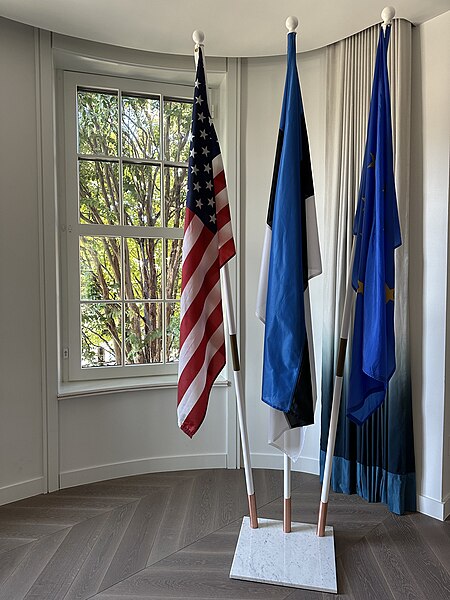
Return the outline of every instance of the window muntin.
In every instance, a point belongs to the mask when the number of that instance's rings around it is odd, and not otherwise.
[[[78,198],[77,224],[71,234],[77,233],[78,281],[76,327],[73,322],[69,330],[71,356],[69,378],[97,378],[173,372],[178,357],[180,309],[181,254],[185,205],[187,190],[187,164],[189,149],[189,133],[192,104],[186,97],[160,93],[128,91],[126,85],[117,89],[100,89],[94,86],[76,85],[76,152],[71,154],[76,163],[76,186]],[[74,253],[74,243],[68,245],[68,260]],[[69,276],[69,296],[75,287]],[[75,301],[69,299],[69,312],[72,304],[73,321]],[[77,346],[75,354],[71,350],[75,342]]]

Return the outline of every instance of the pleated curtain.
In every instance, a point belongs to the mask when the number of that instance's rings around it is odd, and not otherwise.
[[[357,493],[370,502],[384,502],[395,514],[415,510],[416,496],[409,344],[409,314],[408,281],[410,146],[411,92],[411,23],[397,19],[393,24],[388,55],[391,95],[395,178],[403,244],[396,252],[395,322],[397,370],[390,383],[386,401],[361,428],[346,419],[346,408],[351,355],[351,337],[349,343],[332,473],[332,487],[336,492]],[[327,47],[326,191],[325,200],[325,229],[323,233],[324,271],[324,312],[322,374],[321,475],[324,464],[341,322],[352,243],[352,229],[358,193],[366,137],[371,91],[379,29],[379,24]]]

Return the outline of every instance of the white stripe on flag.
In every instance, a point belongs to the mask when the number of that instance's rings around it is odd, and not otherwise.
[[[183,290],[181,297],[181,302],[184,307],[182,313],[183,314],[187,311],[190,305],[197,295],[204,282],[204,274],[210,269],[217,257],[217,238],[214,236],[205,251],[200,261]],[[197,273],[201,273],[201,277],[196,276]]]
[[[180,427],[188,416],[205,388],[208,367],[213,357],[221,347],[224,339],[223,328],[223,321],[219,326],[208,341],[205,353],[205,359],[202,366],[183,396],[178,406],[177,412],[178,414],[178,423]]]
[[[196,243],[198,238],[202,231],[204,226],[201,220],[195,214],[189,223],[188,227],[184,233],[183,244],[183,261],[188,255],[192,248]]]
[[[203,338],[205,324],[208,318],[220,302],[221,296],[220,279],[211,290],[205,300],[202,312],[186,338],[180,351],[180,355],[179,360],[180,366],[184,366],[188,362],[185,359],[186,356],[192,356],[197,349]],[[182,372],[180,371],[180,376]]]
[[[257,294],[256,315],[263,323],[265,323],[266,313],[266,304],[268,284],[268,279],[272,231],[269,225],[266,224],[266,228],[261,262],[260,275]]]

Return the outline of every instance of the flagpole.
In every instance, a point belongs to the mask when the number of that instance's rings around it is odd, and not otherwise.
[[[346,291],[341,329],[339,348],[337,365],[334,386],[326,456],[317,529],[317,536],[323,537],[325,532],[330,484],[331,477],[332,461],[334,451],[341,398],[344,370],[346,351],[351,319],[351,311],[354,295],[354,291],[352,285],[352,274],[356,245],[353,243],[347,279]]]
[[[322,538],[325,534],[332,465],[336,436],[343,381],[345,358],[351,318],[351,311],[354,295],[354,291],[352,285],[352,275],[356,244],[353,242],[352,250],[348,274],[347,285],[341,329],[341,334],[333,395],[326,456],[317,529],[317,535]],[[381,13],[383,31],[385,32],[387,26],[392,24],[392,20],[395,15],[395,8],[386,6]]]
[[[283,533],[291,533],[291,469],[291,460],[288,455],[284,454],[284,504],[283,527]]]
[[[237,408],[243,458],[250,519],[250,526],[254,529],[258,528],[258,523],[256,502],[248,439],[248,434],[244,404],[243,400],[244,396],[237,340],[236,329],[228,262],[221,268],[221,280],[230,341],[235,387]],[[196,65],[198,58],[198,47],[204,48],[204,33],[199,30],[195,30],[192,36],[195,46],[194,56]],[[205,69],[205,79],[206,77],[206,67]]]
[[[291,515],[291,473],[292,461],[288,455],[284,454],[283,473],[284,500],[283,509],[283,533],[291,533],[291,524],[292,520]],[[298,19],[294,16],[289,16],[286,20],[285,24],[289,34],[295,32],[298,26]]]

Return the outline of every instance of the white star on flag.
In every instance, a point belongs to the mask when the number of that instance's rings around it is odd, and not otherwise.
[[[210,221],[213,223],[215,223],[216,219],[216,217],[214,214],[210,217]]]
[[[211,207],[214,206],[214,198],[210,198],[208,201],[208,203]]]
[[[195,87],[198,88],[199,88],[199,84],[200,86],[198,79],[196,79],[195,82]]]
[[[211,190],[213,187],[213,185],[211,181],[208,181],[206,184],[206,188],[209,190]]]
[[[203,113],[199,113],[198,115],[198,119],[203,123],[204,119],[205,119],[205,117]]]
[[[201,200],[202,199],[198,199],[197,201],[196,199],[196,206],[201,209],[203,205],[203,204]]]
[[[193,147],[190,152],[190,156],[194,158],[197,153]]]
[[[202,97],[199,95],[196,99],[196,103],[200,105],[200,107],[203,101]]]
[[[204,171],[209,174],[210,170],[211,172],[211,166],[209,164],[205,164],[207,165],[204,165]]]
[[[200,184],[197,182],[196,184],[195,182],[193,186],[195,191],[200,191]]]
[[[208,156],[208,155],[210,152],[208,148],[206,147],[202,147],[202,155]]]
[[[206,130],[201,130],[200,132],[200,136],[202,139],[206,139],[207,137],[207,135]]]
[[[194,173],[196,176],[198,172],[198,169],[196,165],[192,165],[194,166],[191,166],[191,173]]]

